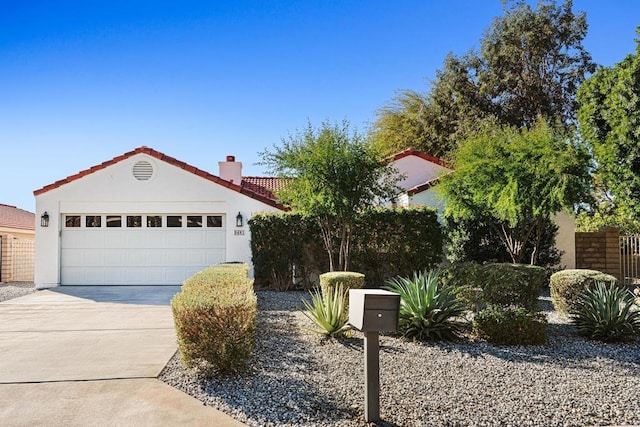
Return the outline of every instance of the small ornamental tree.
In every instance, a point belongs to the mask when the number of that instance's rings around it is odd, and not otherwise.
[[[565,208],[569,209],[584,199],[588,193],[591,178],[589,174],[590,158],[588,152],[581,146],[557,132],[544,122],[540,121],[530,130],[489,125],[482,131],[468,138],[455,153],[454,173],[443,177],[439,188],[446,200],[446,214],[456,219],[483,218],[493,230],[507,250],[513,263],[521,263],[527,242],[533,246],[529,262],[535,264],[539,253],[544,229],[553,214]]]
[[[317,219],[321,232],[323,241],[329,260],[330,271],[349,269],[349,260],[353,231],[354,217],[359,211],[372,206],[379,200],[387,200],[397,194],[399,190],[396,184],[400,178],[395,171],[384,164],[376,153],[359,133],[350,130],[348,121],[344,121],[340,124],[323,123],[317,130],[309,123],[306,129],[294,135],[282,140],[282,144],[262,153],[262,164],[269,168],[270,172],[282,177],[291,178],[290,184],[277,194],[280,200],[297,211]],[[337,264],[334,256],[338,254]]]

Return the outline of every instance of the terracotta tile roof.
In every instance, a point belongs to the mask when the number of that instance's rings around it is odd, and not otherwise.
[[[100,164],[79,172],[34,191],[35,196],[42,194],[105,168],[138,154],[145,154],[152,157],[177,167],[220,185],[274,207],[282,210],[286,210],[285,206],[279,203],[273,198],[266,196],[264,192],[243,186],[238,185],[202,170],[164,154],[146,146],[142,146]]]
[[[0,204],[0,227],[28,230],[35,230],[35,214],[18,208],[14,206],[4,204]]]
[[[275,193],[278,191],[284,189],[287,185],[290,179],[277,177],[264,177],[248,176],[242,178],[242,185],[247,188],[273,200],[277,200]]]
[[[423,159],[447,168],[452,169],[452,167],[444,161],[440,159],[430,155],[418,150],[411,148],[405,150],[387,158],[386,161],[389,162],[393,162],[412,155],[419,157]]]

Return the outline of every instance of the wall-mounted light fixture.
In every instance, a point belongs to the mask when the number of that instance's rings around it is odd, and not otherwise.
[[[239,211],[238,214],[236,217],[236,226],[238,227],[242,227],[243,225],[243,217],[241,213]]]
[[[49,221],[49,216],[47,212],[46,211],[42,214],[41,219],[41,227],[48,227]]]

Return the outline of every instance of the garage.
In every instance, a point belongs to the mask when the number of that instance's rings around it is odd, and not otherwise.
[[[171,215],[151,214],[65,214],[61,240],[61,285],[174,285],[182,283],[186,278],[210,265],[225,262],[225,236],[223,215],[217,214],[204,215],[198,214]]]
[[[36,231],[35,284],[40,289],[66,285],[76,286],[145,285],[181,285],[185,279],[211,265],[226,262],[242,262],[251,265],[250,231],[248,223],[254,213],[281,212],[287,208],[279,204],[269,189],[261,185],[266,179],[242,176],[242,164],[232,156],[218,162],[219,174],[214,175],[148,147],[141,147],[54,182],[34,191],[36,202]]]

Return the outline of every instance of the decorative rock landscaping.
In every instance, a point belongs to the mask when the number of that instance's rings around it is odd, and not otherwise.
[[[26,295],[31,293],[36,292],[33,282],[13,282],[8,284],[0,285],[0,302]]]
[[[407,342],[388,336],[381,336],[380,373],[381,388],[380,409],[383,426],[481,426],[545,426],[640,425],[640,343],[620,344],[601,344],[577,336],[573,327],[553,311],[549,296],[544,296],[542,303],[549,322],[549,343],[544,346],[520,347],[496,347],[483,342],[421,343]],[[186,371],[176,354],[162,373],[160,379],[251,426],[275,425],[364,426],[363,334],[356,332],[352,338],[336,341],[323,341],[320,336],[305,329],[312,325],[300,311],[305,293],[258,292],[258,322],[256,346],[251,362],[252,372],[241,377],[205,380]]]

